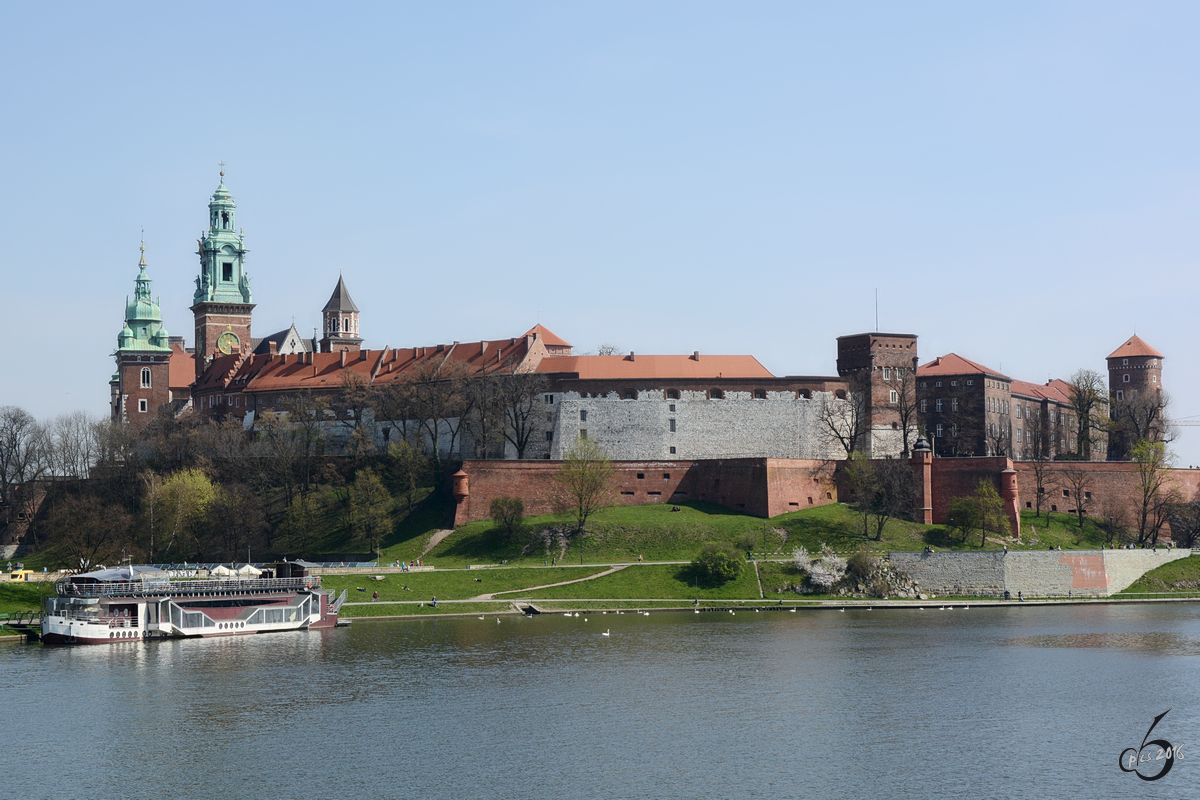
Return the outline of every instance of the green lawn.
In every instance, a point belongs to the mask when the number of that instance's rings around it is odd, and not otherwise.
[[[589,581],[513,595],[522,599],[550,598],[559,599],[611,599],[632,598],[689,600],[697,597],[710,600],[727,599],[758,599],[758,586],[753,569],[748,563],[738,578],[718,586],[707,586],[695,576],[690,565],[634,565],[615,573]]]
[[[500,568],[496,569],[402,573],[385,575],[383,581],[375,581],[368,575],[330,575],[322,577],[322,586],[333,595],[348,589],[347,602],[362,602],[370,600],[372,593],[378,591],[381,600],[429,601],[434,595],[443,600],[466,599],[486,593],[492,593],[579,579],[603,572],[607,567],[556,567],[532,569]],[[365,590],[359,593],[359,586]],[[404,586],[412,591],[404,591]]]

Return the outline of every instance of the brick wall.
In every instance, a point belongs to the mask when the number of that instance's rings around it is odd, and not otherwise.
[[[679,461],[657,460],[612,462],[616,473],[613,499],[616,504],[629,506],[690,501],[711,502],[744,513],[767,517],[837,501],[837,491],[833,476],[835,462],[792,459],[726,459],[707,461]],[[468,495],[458,502],[454,525],[489,518],[492,499],[505,496],[520,497],[524,502],[526,515],[550,514],[556,512],[554,477],[560,466],[558,461],[527,460],[523,461],[467,461],[462,465],[467,477]]]
[[[1005,457],[977,457],[973,458],[934,458],[932,464],[932,500],[933,520],[935,524],[945,523],[948,519],[949,507],[954,498],[971,494],[982,480],[987,480],[993,483],[998,492],[1001,490],[1000,473],[1011,466],[1011,462]],[[1022,491],[1023,484],[1018,475],[1018,490]]]

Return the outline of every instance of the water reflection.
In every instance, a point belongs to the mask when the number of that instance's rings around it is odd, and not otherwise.
[[[625,615],[525,618],[356,622],[351,629],[81,648],[0,647],[0,689],[10,701],[8,720],[21,720],[22,765],[5,786],[11,796],[193,797],[254,798],[269,795],[562,798],[1090,796],[1115,798],[1136,791],[1115,766],[1118,752],[1141,738],[1152,716],[1172,706],[1170,737],[1200,740],[1200,686],[1191,657],[1200,651],[1200,606],[1163,608],[1115,606],[910,611]],[[1080,679],[1102,675],[1106,685],[1139,685],[1139,691],[1104,693],[1104,702],[1080,702]],[[1154,793],[1184,797],[1196,776],[1184,760]],[[74,763],[63,770],[61,754],[69,752]]]

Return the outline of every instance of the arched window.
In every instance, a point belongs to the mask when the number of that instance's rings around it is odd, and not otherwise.
[[[724,392],[720,389],[715,388],[711,389],[709,395],[711,399],[724,399]]]
[[[141,388],[151,388],[151,370],[148,368],[142,368],[141,373]]]

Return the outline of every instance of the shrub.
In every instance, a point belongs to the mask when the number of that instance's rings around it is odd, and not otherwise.
[[[712,583],[724,583],[737,577],[741,574],[744,560],[742,554],[735,548],[725,543],[714,543],[705,544],[700,554],[693,562],[692,566],[699,575]]]
[[[491,516],[497,530],[506,539],[511,540],[517,538],[523,527],[523,501],[519,498],[505,496],[496,498],[491,502]]]
[[[865,551],[860,551],[851,556],[847,563],[847,575],[851,577],[857,582],[862,583],[866,583],[869,577],[875,570],[878,564],[878,560]]]

